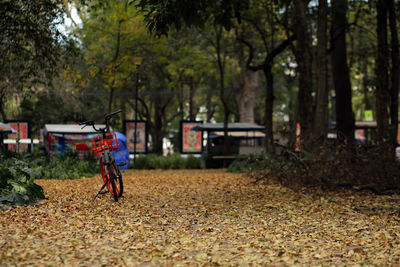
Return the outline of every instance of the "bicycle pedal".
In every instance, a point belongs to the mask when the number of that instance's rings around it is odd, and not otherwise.
[[[126,163],[126,162],[118,162],[116,165],[120,167],[121,167],[127,164]]]
[[[98,193],[100,194],[105,194],[109,192],[107,191],[103,191],[103,192]]]

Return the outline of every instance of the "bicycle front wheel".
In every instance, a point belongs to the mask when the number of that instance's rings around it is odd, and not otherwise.
[[[112,164],[108,165],[109,182],[111,186],[111,188],[110,192],[113,196],[115,201],[118,201],[118,198],[122,196],[123,190],[123,186],[122,177],[118,171],[117,168],[114,163],[110,163]]]
[[[118,196],[115,180],[116,180],[115,177],[114,173],[110,172],[109,173],[109,180],[110,178],[109,182],[111,185],[112,189],[113,190],[109,192],[113,195],[115,201],[117,202],[118,200]]]

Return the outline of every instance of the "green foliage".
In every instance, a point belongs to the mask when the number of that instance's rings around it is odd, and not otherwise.
[[[60,157],[52,157],[44,156],[34,159],[32,158],[29,163],[31,167],[35,170],[39,171],[41,174],[39,178],[44,179],[57,179],[61,180],[68,179],[74,179],[84,177],[93,177],[98,169],[97,163],[96,159],[92,157],[88,157],[83,160],[78,158],[76,154],[70,153]]]
[[[95,173],[99,172],[97,161],[93,156],[89,156],[81,160],[76,153],[67,153],[59,157],[52,157],[42,154],[38,154],[34,155],[30,154],[20,154],[8,152],[8,153],[3,155],[3,158],[7,159],[6,161],[10,159],[15,158],[25,163],[35,174],[35,179],[56,179],[60,180],[69,179],[74,179],[84,177],[93,177]]]
[[[197,157],[195,157],[191,155],[189,155],[186,159],[186,169],[201,169],[201,159]]]
[[[201,158],[198,158],[191,155],[187,157],[183,157],[178,153],[166,156],[160,156],[153,154],[146,155],[142,155],[136,158],[136,169],[197,169],[201,168]]]
[[[34,131],[38,130],[46,124],[51,124],[66,123],[72,121],[76,121],[78,117],[77,111],[75,107],[73,106],[74,102],[69,98],[59,96],[55,94],[55,90],[52,90],[52,95],[43,95],[37,96],[31,95],[26,97],[21,101],[20,106],[20,112],[19,117],[22,119],[31,121],[31,126]]]
[[[8,157],[0,155],[1,162],[0,163],[0,204],[13,205],[22,205],[35,203],[38,198],[44,198],[44,192],[42,187],[34,183],[34,180],[40,176],[41,173],[29,167],[28,163],[15,157]]]
[[[273,154],[263,154],[261,155],[250,155],[245,158],[240,158],[235,160],[229,165],[228,170],[230,172],[235,172],[233,173],[242,172],[252,172],[256,171],[260,172],[267,173],[276,168],[280,168],[282,166],[282,162],[279,157]]]
[[[145,13],[148,29],[158,35],[168,35],[172,26],[173,26],[179,30],[184,25],[202,27],[209,18],[211,18],[217,23],[223,25],[226,29],[230,29],[236,18],[240,23],[241,19],[241,12],[248,8],[248,0],[231,0],[221,1],[205,0],[175,1],[149,0],[141,0],[138,5]]]
[[[33,85],[44,84],[50,84],[53,77],[58,76],[58,69],[54,67],[59,63],[62,55],[68,51],[72,51],[72,43],[70,43],[61,31],[59,27],[63,22],[63,11],[62,7],[64,1],[60,0],[26,1],[22,0],[15,0],[13,1],[0,1],[0,31],[2,40],[0,43],[0,80],[5,82],[0,85],[0,103],[1,109],[9,112],[10,107],[6,100],[16,95],[15,91],[28,91],[26,88]],[[6,113],[2,112],[3,119],[5,119]]]

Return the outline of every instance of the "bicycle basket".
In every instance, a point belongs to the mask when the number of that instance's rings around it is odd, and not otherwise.
[[[103,153],[106,148],[106,143],[102,135],[98,135],[94,137],[92,144],[92,150],[95,156],[99,156]],[[107,146],[110,151],[114,150],[119,148],[120,146],[119,140],[114,132],[109,132],[111,133],[106,133],[106,137],[108,146]]]

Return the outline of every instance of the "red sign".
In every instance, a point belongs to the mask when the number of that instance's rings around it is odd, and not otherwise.
[[[202,151],[202,133],[201,131],[197,131],[191,130],[195,127],[200,123],[192,122],[182,122],[182,153],[201,153]]]
[[[147,144],[146,141],[146,123],[144,122],[126,122],[126,135],[129,153],[146,153]],[[135,134],[135,123],[136,125],[136,137]],[[135,146],[136,143],[136,148]]]
[[[15,139],[18,143],[20,139],[24,139],[29,138],[28,133],[28,122],[10,122],[9,125],[18,133],[12,134],[8,134],[8,138],[11,139]],[[28,145],[26,144],[18,144],[18,146],[13,144],[8,144],[8,149],[12,151],[27,152],[28,150]]]

